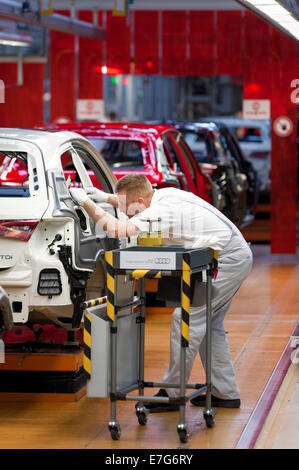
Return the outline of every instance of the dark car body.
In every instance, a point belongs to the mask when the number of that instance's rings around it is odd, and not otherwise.
[[[228,126],[220,121],[212,121],[216,126],[220,133],[221,139],[223,143],[227,155],[237,163],[241,172],[246,175],[248,184],[247,197],[248,206],[250,209],[252,215],[255,216],[260,193],[261,183],[259,179],[258,174],[251,161],[245,156],[235,135],[229,128]]]
[[[245,160],[241,153],[238,149],[228,129],[223,126],[208,122],[204,123],[184,122],[178,122],[172,124],[183,133],[184,137],[191,149],[203,172],[209,175],[212,180],[220,187],[224,202],[220,210],[241,229],[250,223],[254,217],[256,206],[256,202],[253,195],[256,195],[254,183],[256,180],[251,171],[251,164]]]

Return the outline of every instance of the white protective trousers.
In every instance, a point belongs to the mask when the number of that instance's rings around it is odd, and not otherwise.
[[[235,376],[228,343],[225,332],[224,320],[234,296],[249,273],[252,266],[252,252],[240,233],[236,229],[233,233],[228,247],[219,253],[217,278],[212,283],[212,326],[211,330],[212,342],[211,373],[212,394],[218,398],[227,399],[240,399],[240,392],[235,380]],[[206,363],[205,349],[206,345],[206,308],[205,299],[201,307],[190,307],[189,346],[186,350],[186,381],[188,382],[196,355],[199,352],[204,368]],[[163,382],[180,383],[180,355],[181,333],[181,308],[176,308],[173,314],[170,336],[170,360],[169,367],[163,378]],[[167,388],[168,396],[174,397],[179,396],[179,389]]]

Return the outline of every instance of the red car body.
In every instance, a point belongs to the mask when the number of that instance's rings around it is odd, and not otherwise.
[[[134,123],[97,123],[79,123],[47,125],[38,128],[48,130],[67,130],[79,133],[90,141],[104,157],[117,179],[122,177],[131,172],[138,172],[144,174],[155,188],[174,187],[192,192],[207,201],[213,204],[210,180],[202,172],[193,154],[180,132],[170,125],[157,125]],[[105,148],[101,148],[102,141],[123,144],[130,142],[140,153],[140,165],[135,166],[125,165],[122,168],[121,157],[111,165]],[[73,170],[65,168],[65,176],[74,179]],[[91,171],[90,173],[91,180],[96,185]]]

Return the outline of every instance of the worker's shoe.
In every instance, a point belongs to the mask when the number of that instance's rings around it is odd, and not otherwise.
[[[138,402],[135,406],[135,408],[143,406],[149,413],[155,413],[173,411],[178,411],[179,409],[179,405],[171,403],[146,402]],[[160,389],[158,393],[153,396],[158,397],[169,397],[165,389]]]
[[[211,404],[212,408],[216,407],[229,408],[240,408],[240,403],[241,405],[240,399],[223,399],[216,397],[213,395],[211,395]],[[206,395],[204,394],[205,395],[200,395],[190,400],[191,404],[195,406],[206,406]]]

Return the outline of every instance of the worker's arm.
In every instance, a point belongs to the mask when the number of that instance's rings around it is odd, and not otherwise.
[[[130,237],[138,234],[139,230],[135,225],[128,220],[122,221],[118,219],[101,208],[97,206],[94,202],[89,199],[86,199],[83,204],[83,206],[86,210],[89,215],[95,222],[95,223],[99,223],[102,228],[107,234],[110,238],[119,238]]]
[[[87,188],[86,187],[86,192],[89,198],[93,201],[97,203],[105,203],[105,202],[112,205],[113,207],[117,208],[118,206],[118,199],[117,195],[113,194],[107,193],[92,186]]]
[[[124,221],[121,221],[98,206],[89,198],[83,189],[79,188],[70,188],[70,192],[73,198],[78,204],[85,208],[89,216],[93,219],[95,223],[99,223],[102,229],[106,232],[109,237],[113,238],[117,238],[130,237],[138,234],[139,230],[137,226],[136,226],[128,220]],[[105,202],[109,202],[109,198],[107,198]],[[112,202],[115,202],[114,198],[112,198]]]

